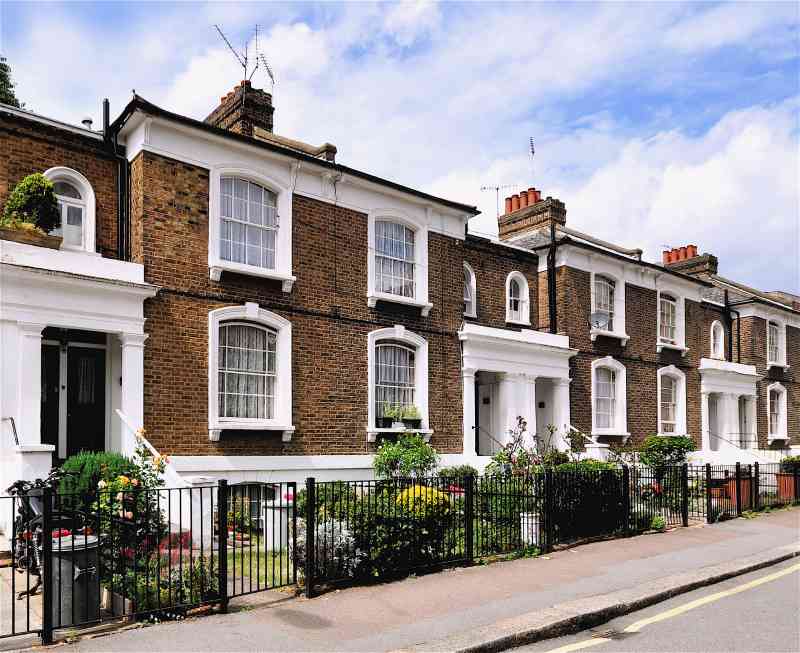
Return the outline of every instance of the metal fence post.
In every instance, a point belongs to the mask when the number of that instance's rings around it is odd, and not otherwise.
[[[465,492],[464,496],[465,500],[465,556],[468,562],[471,562],[474,556],[474,535],[473,531],[474,525],[474,485],[475,477],[470,474],[465,477]]]
[[[228,522],[229,490],[227,480],[223,479],[218,482],[217,512],[218,548],[218,578],[220,601],[220,610],[225,614],[228,610],[228,551],[227,542]]]
[[[712,474],[711,473],[711,465],[706,462],[705,469],[705,484],[706,506],[706,513],[707,523],[712,523],[713,509],[713,505],[711,487]]]
[[[689,489],[688,468],[688,464],[684,463],[681,468],[681,501],[682,523],[684,527],[688,527],[689,523]]]
[[[800,502],[800,464],[794,462],[793,466],[794,488],[794,492],[793,503]]]
[[[545,534],[543,545],[543,552],[550,552],[554,544],[555,536],[554,530],[553,507],[553,469],[547,468],[544,474],[544,512]]]
[[[752,504],[754,510],[760,510],[760,474],[759,463],[755,461],[754,466],[754,475],[751,482],[754,487],[753,494],[753,499]]]
[[[52,586],[53,582],[52,537],[53,530],[52,521],[53,489],[48,487],[43,489],[42,542],[42,623],[41,640],[44,645],[53,644],[53,597]]]
[[[297,498],[297,486],[296,482],[290,482],[289,486],[291,490],[292,499],[291,514],[291,522],[290,526],[291,530],[291,548],[292,570],[292,581],[296,586],[297,582]]]
[[[622,465],[623,481],[623,504],[624,526],[624,532],[626,535],[630,533],[631,515],[631,497],[630,474],[630,470],[628,465]]]
[[[314,589],[314,577],[316,554],[315,548],[316,544],[315,539],[316,494],[315,481],[315,477],[308,477],[306,480],[306,508],[305,506],[306,533],[305,578],[305,592],[306,598],[312,598]]]
[[[742,512],[741,489],[741,466],[740,462],[736,462],[735,471],[736,504],[736,513],[737,517],[741,516]]]

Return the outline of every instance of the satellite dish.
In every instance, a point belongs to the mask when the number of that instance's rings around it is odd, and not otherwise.
[[[607,328],[609,323],[609,317],[607,313],[601,312],[594,312],[590,314],[589,320],[591,328],[595,329],[599,329],[603,330]]]

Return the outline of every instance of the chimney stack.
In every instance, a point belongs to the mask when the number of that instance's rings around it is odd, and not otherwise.
[[[231,91],[220,98],[220,103],[206,118],[204,122],[231,131],[252,137],[258,128],[272,133],[273,129],[273,118],[274,108],[272,104],[272,95],[261,89],[253,88],[249,80],[244,80]]]
[[[552,222],[558,225],[564,225],[566,221],[566,210],[564,204],[558,200],[551,197],[542,199],[540,190],[532,187],[505,198],[505,213],[498,218],[500,239],[504,240],[518,236],[528,231],[549,227]]]
[[[703,276],[716,275],[718,270],[718,259],[713,255],[708,253],[698,254],[697,246],[692,244],[676,248],[662,251],[662,264],[671,269],[692,276]]]

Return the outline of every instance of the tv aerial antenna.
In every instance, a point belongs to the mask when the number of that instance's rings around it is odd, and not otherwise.
[[[496,185],[485,185],[481,186],[480,190],[485,192],[488,191],[494,191],[496,195],[496,217],[500,217],[499,208],[499,198],[501,190],[510,189],[516,189],[519,184],[510,184],[500,185],[494,184]]]
[[[259,25],[255,25],[254,32],[254,54],[255,64],[251,67],[251,60],[249,42],[245,43],[241,51],[236,50],[218,24],[214,24],[214,27],[223,41],[231,52],[242,69],[242,79],[250,81],[253,77],[257,70],[262,69],[270,81],[272,89],[274,91],[275,79],[274,72],[260,48],[259,33]]]

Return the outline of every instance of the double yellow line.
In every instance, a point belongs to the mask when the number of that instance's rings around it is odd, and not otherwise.
[[[800,562],[782,570],[745,583],[736,587],[703,597],[644,619],[638,620],[623,629],[622,633],[638,633],[646,626],[663,621],[729,596],[735,595],[785,576],[800,570]],[[604,637],[594,637],[590,639],[572,643],[552,650],[547,653],[568,653],[596,646],[614,640]]]

